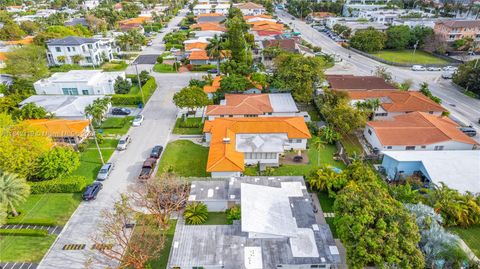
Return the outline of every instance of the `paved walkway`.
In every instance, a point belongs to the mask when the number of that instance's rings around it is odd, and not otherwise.
[[[11,225],[6,225],[0,226],[1,229],[28,229],[43,230],[47,230],[50,235],[56,235],[60,234],[63,228],[64,227],[58,226],[49,226],[37,225],[17,224],[9,224]]]

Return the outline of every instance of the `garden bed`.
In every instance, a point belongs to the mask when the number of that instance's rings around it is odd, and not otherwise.
[[[475,255],[479,258],[480,258],[480,225],[475,225],[473,226],[468,228],[452,227],[448,229],[450,231],[456,234],[461,237]]]
[[[108,71],[106,72],[113,71],[121,71],[125,70],[128,66],[128,64],[124,61],[111,61],[103,64],[101,67],[103,71]]]

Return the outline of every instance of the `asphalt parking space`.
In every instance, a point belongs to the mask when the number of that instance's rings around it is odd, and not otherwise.
[[[134,64],[155,64],[157,60],[158,56],[160,56],[160,54],[151,54],[147,55],[139,55],[135,60],[133,63]]]

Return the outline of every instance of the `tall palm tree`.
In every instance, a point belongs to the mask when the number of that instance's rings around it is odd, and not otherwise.
[[[98,104],[93,103],[85,107],[85,113],[89,119],[89,123],[91,131],[92,131],[97,150],[99,154],[102,165],[105,164],[102,152],[101,151],[98,142],[95,130],[92,123],[94,121],[100,123],[105,111],[102,107],[102,104]]]
[[[312,146],[318,151],[317,162],[317,166],[321,165],[320,164],[320,151],[325,148],[326,142],[321,139],[321,138],[317,136],[312,139]]]
[[[208,218],[208,211],[207,207],[204,203],[198,202],[192,202],[186,206],[184,213],[184,218],[187,224],[196,225],[202,224],[205,223]]]
[[[26,200],[30,193],[30,186],[27,184],[25,179],[19,177],[15,174],[7,172],[0,171],[0,204],[5,204],[11,211],[14,216],[18,216],[18,213],[15,208],[19,204]]]
[[[222,52],[221,49],[222,40],[216,35],[214,35],[214,37],[208,41],[210,42],[207,47],[207,52],[209,57],[215,59],[217,62],[217,74],[221,73],[220,72],[220,61]]]

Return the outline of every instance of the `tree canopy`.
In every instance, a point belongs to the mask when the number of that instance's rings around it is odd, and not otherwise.
[[[191,111],[197,108],[205,106],[210,104],[212,102],[208,98],[207,94],[203,90],[203,89],[196,86],[189,86],[184,88],[178,92],[174,94],[173,99],[174,102],[177,107],[189,109]]]
[[[364,30],[358,30],[353,36],[350,40],[350,43],[352,47],[368,53],[376,52],[383,49],[387,40],[386,35],[383,33],[371,27]]]
[[[13,49],[10,53],[6,61],[6,69],[8,73],[14,76],[22,78],[31,81],[35,81],[42,78],[46,77],[49,73],[47,65],[45,48],[33,45],[28,45]]]
[[[224,76],[220,82],[220,87],[219,92],[224,93],[240,93],[252,87],[253,86],[249,79],[243,76],[234,74],[229,76]]]
[[[466,89],[480,96],[480,63],[476,63],[476,61],[471,61],[467,63],[460,65],[457,71],[453,76],[453,82]]]
[[[386,33],[387,37],[386,48],[393,49],[405,49],[408,45],[411,40],[411,34],[410,27],[405,25],[399,25],[397,26],[391,26],[387,29]]]
[[[77,169],[80,163],[79,154],[70,148],[57,146],[51,150],[39,156],[36,165],[35,174],[32,176],[37,180],[48,180],[53,179],[60,178],[71,173]]]

